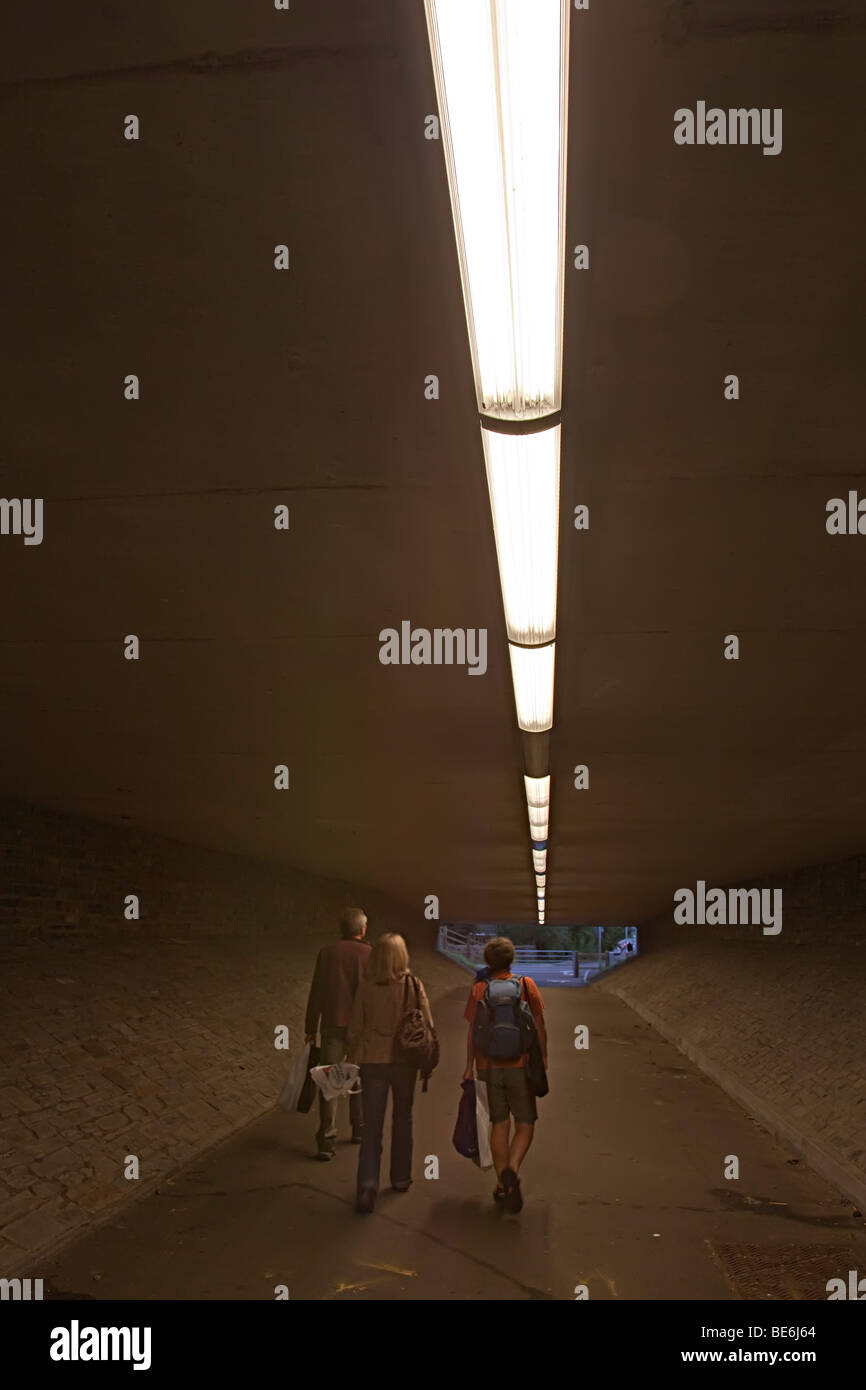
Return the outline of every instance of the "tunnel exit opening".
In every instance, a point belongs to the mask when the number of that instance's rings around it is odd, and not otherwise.
[[[606,925],[576,925],[502,924],[476,923],[440,924],[437,937],[437,950],[475,975],[485,967],[484,950],[487,942],[494,936],[506,936],[513,942],[515,950],[513,974],[530,974],[539,984],[555,987],[583,986],[603,974],[634,959],[639,952],[637,926]]]

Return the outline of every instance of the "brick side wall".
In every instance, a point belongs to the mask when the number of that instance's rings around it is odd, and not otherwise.
[[[640,932],[641,957],[620,967],[595,987],[613,990],[687,1054],[764,1125],[795,1148],[815,1168],[866,1210],[866,856],[770,879],[732,886],[782,888],[783,926],[778,937],[764,937],[760,927],[675,926],[672,913],[645,925]]]
[[[190,1157],[256,1117],[274,1103],[289,1062],[274,1046],[274,1027],[287,1024],[293,1051],[302,1032],[308,986],[317,950],[333,937],[341,908],[358,903],[369,912],[375,931],[398,929],[414,944],[406,913],[373,892],[82,819],[0,801],[0,1275],[28,1277],[34,1252],[56,1243],[169,1174]],[[141,921],[124,921],[123,898],[132,891],[141,897]],[[139,1157],[141,1177],[137,1184],[122,1175],[126,1155]],[[419,945],[430,937],[423,927],[415,930]]]

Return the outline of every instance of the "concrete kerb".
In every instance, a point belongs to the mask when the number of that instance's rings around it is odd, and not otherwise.
[[[750,1115],[777,1139],[787,1144],[818,1174],[829,1182],[861,1211],[866,1210],[866,1174],[852,1165],[841,1163],[818,1143],[784,1118],[770,1105],[706,1055],[703,1051],[673,1030],[652,1010],[630,998],[611,981],[608,988],[717,1084]]]

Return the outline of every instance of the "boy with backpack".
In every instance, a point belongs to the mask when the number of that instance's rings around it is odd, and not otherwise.
[[[515,953],[511,940],[497,936],[488,942],[484,952],[491,978],[478,980],[472,986],[464,1015],[468,1023],[467,1064],[463,1080],[471,1080],[475,1063],[480,1080],[487,1082],[491,1151],[498,1181],[493,1196],[509,1212],[519,1212],[523,1205],[518,1172],[532,1141],[537,1114],[536,1099],[528,1081],[526,1060],[536,1038],[546,1070],[547,1064],[547,1036],[543,1018],[544,1006],[536,984],[528,977],[517,978],[510,972]],[[511,1116],[515,1122],[514,1136],[510,1137]]]

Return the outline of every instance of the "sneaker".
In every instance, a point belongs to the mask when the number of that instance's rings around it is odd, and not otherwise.
[[[363,1214],[369,1214],[373,1212],[376,1204],[377,1192],[376,1188],[367,1186],[361,1189],[358,1194],[356,1202],[356,1211]]]
[[[504,1190],[504,1209],[510,1213],[518,1213],[522,1209],[523,1203],[519,1180],[514,1170],[509,1167],[503,1170],[501,1177],[502,1186]]]

